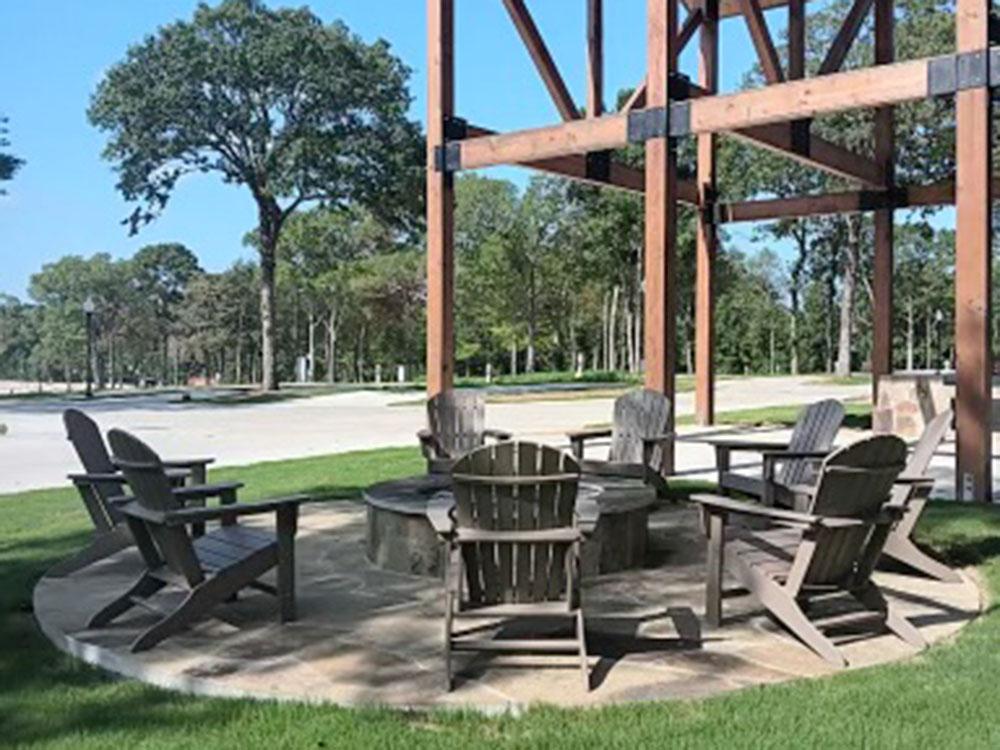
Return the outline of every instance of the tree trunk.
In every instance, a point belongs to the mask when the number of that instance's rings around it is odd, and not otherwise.
[[[799,288],[807,257],[808,245],[808,233],[804,222],[799,222],[795,231],[795,236],[798,252],[790,273],[790,292],[791,316],[789,332],[790,364],[790,371],[792,375],[798,375],[800,370],[799,355],[799,342],[798,321],[800,310]]]
[[[267,195],[260,195],[258,199],[259,227],[258,226],[261,275],[260,302],[261,324],[261,372],[260,384],[263,391],[272,391],[278,389],[275,341],[277,318],[275,286],[276,251],[282,220],[282,213],[275,199]]]
[[[308,315],[308,359],[307,378],[310,383],[315,382],[315,351],[316,353],[315,339],[316,317],[311,304]]]
[[[907,299],[907,321],[906,344],[906,368],[908,372],[914,370],[915,346],[915,328],[913,302],[912,296]]]
[[[842,283],[842,292],[839,322],[838,348],[835,369],[835,374],[839,376],[848,376],[851,370],[852,332],[854,301],[855,297],[860,228],[857,217],[846,217],[847,236]]]
[[[327,338],[326,363],[327,368],[326,375],[327,382],[331,384],[336,382],[337,335],[337,313],[336,309],[331,309],[328,317],[327,326],[328,337]]]
[[[535,369],[535,353],[536,319],[537,311],[536,307],[535,270],[533,267],[529,269],[529,305],[527,327],[527,345],[525,365],[525,372],[532,373]]]
[[[609,352],[608,371],[615,371],[618,365],[617,358],[618,335],[617,326],[617,316],[619,304],[620,288],[617,284],[613,289],[609,309],[608,330]]]
[[[510,353],[510,376],[516,376],[517,372],[517,346],[516,339],[512,339]]]

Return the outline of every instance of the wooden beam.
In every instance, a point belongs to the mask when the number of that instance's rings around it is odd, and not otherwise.
[[[872,290],[873,296],[873,333],[871,363],[873,393],[872,398],[873,406],[877,405],[879,379],[893,371],[893,289],[894,251],[894,213],[892,208],[878,209],[874,214],[874,248]],[[874,123],[875,161],[888,187],[894,185],[894,113],[892,107],[881,107],[876,110]],[[894,0],[875,0],[875,64],[890,63],[894,58]]]
[[[587,0],[587,42],[588,58],[587,81],[587,116],[592,117],[598,117],[603,114],[603,90],[604,76],[603,53],[603,0]]]
[[[644,169],[627,165],[611,159],[608,166],[608,173],[606,178],[588,170],[588,158],[584,155],[570,155],[568,156],[521,162],[515,165],[565,177],[597,186],[613,188],[636,193],[643,193],[645,189],[645,178]],[[697,205],[697,190],[693,180],[678,180],[678,197],[680,201],[692,205]],[[496,131],[470,124],[466,127],[470,137],[481,137],[495,135]]]
[[[905,208],[954,204],[955,200],[954,180],[945,180],[923,186],[907,186],[888,191],[848,191],[819,195],[755,200],[720,204],[718,209],[720,220],[725,223],[734,223],[756,221],[770,221],[782,219],[872,211],[888,208]],[[995,189],[1000,189],[1000,184],[995,184]]]
[[[694,99],[686,103],[689,134],[729,131],[846,110],[893,104],[927,97],[929,59],[918,59],[895,64],[831,74],[822,78],[792,81],[737,93]],[[628,143],[628,113],[617,113],[598,118],[462,141],[460,145],[461,167],[469,169],[621,147]],[[658,99],[665,102],[665,89]]]
[[[428,396],[453,388],[454,354],[453,302],[454,296],[454,200],[453,175],[435,169],[435,148],[445,143],[445,121],[454,115],[454,0],[427,0],[428,65],[427,168],[427,336],[426,347]]]
[[[675,396],[676,324],[676,263],[677,157],[675,140],[666,136],[645,141],[646,160],[644,289],[644,354],[646,387],[664,393],[674,404]],[[647,58],[648,102],[651,107],[665,107],[668,103],[668,81],[677,64],[677,0],[647,0]],[[664,464],[668,473],[673,469],[673,442],[664,447]],[[671,410],[666,432],[672,431],[675,408]]]
[[[763,88],[695,100],[690,103],[690,132],[695,133],[733,130],[769,123],[787,121],[840,111],[894,104],[924,98],[928,92],[928,58],[831,74],[823,77],[775,84]]]
[[[720,10],[719,17],[722,19],[743,15],[743,10],[740,0],[720,0]],[[790,4],[790,0],[759,0],[759,4],[762,10],[783,7]],[[700,4],[700,0],[684,0],[683,4],[689,11]]]
[[[717,249],[717,235],[714,211],[716,200],[716,134],[707,133],[697,136],[697,165],[696,184],[698,189],[699,207],[696,237],[695,326],[695,421],[702,426],[714,424],[715,407],[714,403],[715,379],[714,356],[715,261]],[[718,85],[718,0],[705,0],[699,47],[699,85],[709,92],[716,93]]]
[[[698,7],[688,14],[678,33],[678,38],[677,43],[679,51],[683,51],[687,44],[688,44],[702,25],[704,17],[704,12],[702,7]]]
[[[787,32],[788,63],[787,79],[792,80],[799,80],[805,78],[806,70],[805,64],[806,30],[805,0],[790,0],[787,9],[788,15]],[[811,136],[811,122],[806,119],[791,122],[791,135],[793,143],[801,145],[808,143]]]
[[[848,53],[859,33],[874,0],[855,0],[846,16],[826,55],[818,70],[818,75],[826,75],[840,70]]]
[[[810,166],[875,187],[885,186],[883,173],[873,160],[817,136],[805,134],[809,137],[798,137],[794,129],[802,125],[808,126],[808,121],[803,122],[779,123],[732,131],[728,134]]]
[[[578,119],[580,115],[576,106],[534,21],[523,0],[502,0],[505,6],[563,120],[568,121]]]
[[[780,59],[772,40],[759,0],[740,0],[743,13],[749,32],[760,62],[766,81],[770,84],[783,82],[785,79],[782,71]]]
[[[678,39],[677,43],[678,55],[682,52],[701,26],[704,17],[702,7],[698,6],[690,10],[678,34]],[[643,109],[646,105],[646,81],[642,80],[637,86],[621,108],[621,112],[627,112],[637,109]]]
[[[992,107],[990,90],[984,86],[960,91],[956,96],[956,250],[955,277],[956,415],[957,451],[956,484],[960,500],[990,502],[992,498],[991,420],[992,406],[991,299],[991,251],[992,229],[991,176],[992,145],[991,132]],[[987,47],[989,39],[990,0],[958,0],[956,10],[957,50],[959,54]]]

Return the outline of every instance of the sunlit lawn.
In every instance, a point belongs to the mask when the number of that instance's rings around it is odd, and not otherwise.
[[[713,699],[580,710],[535,709],[522,716],[487,717],[456,713],[412,713],[188,697],[112,678],[58,653],[39,633],[30,614],[31,588],[46,566],[84,542],[89,522],[73,493],[63,489],[0,496],[0,745],[75,748],[195,748],[464,747],[472,745],[617,748],[676,747],[953,747],[1000,747],[1000,728],[997,686],[1000,673],[1000,615],[991,608],[953,643],[939,646],[906,663],[847,673],[828,679],[749,689]],[[243,478],[249,498],[303,491],[331,498],[357,497],[358,489],[376,480],[418,472],[423,466],[416,449],[393,449],[263,464],[214,472],[213,479]],[[921,526],[921,537],[958,565],[976,565],[991,591],[1000,588],[1000,514],[990,509],[936,503]]]

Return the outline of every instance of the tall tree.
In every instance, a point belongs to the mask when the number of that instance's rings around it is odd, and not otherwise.
[[[257,204],[261,275],[262,388],[277,388],[275,349],[275,277],[276,249],[285,220],[301,205],[312,202],[341,206],[360,203],[399,220],[412,217],[422,191],[414,188],[421,162],[418,126],[407,119],[409,71],[382,40],[367,45],[341,22],[326,25],[307,9],[269,9],[259,0],[226,0],[216,7],[198,6],[192,21],[172,23],[128,50],[125,60],[112,67],[99,85],[89,109],[90,122],[111,134],[104,156],[118,165],[119,188],[127,200],[139,203],[127,221],[133,231],[162,211],[180,178],[192,172],[217,172],[228,182],[246,186]]]
[[[22,166],[24,162],[10,153],[0,152],[0,182],[8,181],[12,179],[17,170]],[[0,116],[0,149],[4,149],[11,145],[6,136],[8,131],[6,125],[8,121],[6,117]],[[0,195],[4,195],[5,191],[0,187]]]

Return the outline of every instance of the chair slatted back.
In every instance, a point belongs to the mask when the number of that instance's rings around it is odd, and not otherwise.
[[[481,446],[484,442],[483,433],[485,426],[485,400],[482,393],[474,391],[450,390],[440,393],[428,400],[427,405],[428,424],[429,428],[448,457],[457,458]]]
[[[830,449],[843,421],[844,415],[843,405],[838,400],[828,399],[808,405],[798,416],[789,444],[789,451],[826,451]],[[793,459],[780,463],[776,477],[777,483],[787,486],[803,484],[813,484],[817,476],[816,462],[805,459]]]
[[[922,477],[927,475],[930,462],[943,441],[952,423],[953,413],[950,409],[946,409],[928,422],[920,438],[910,456],[903,473],[906,477]],[[910,497],[910,487],[906,485],[900,485],[893,489],[893,502],[903,503]]]
[[[834,452],[823,462],[816,490],[807,512],[817,516],[860,519],[873,522],[862,526],[822,529],[815,538],[816,547],[804,579],[805,584],[836,584],[859,571],[865,560],[882,551],[869,549],[869,544],[884,545],[885,533],[873,534],[874,521],[889,498],[895,481],[905,465],[907,451],[905,443],[896,436],[881,435],[863,439]]]
[[[608,461],[622,463],[642,463],[644,459],[643,452],[643,438],[663,434],[667,431],[671,410],[671,402],[664,394],[647,388],[627,393],[616,399],[614,406],[612,436]],[[652,469],[662,470],[663,457],[661,448],[657,447],[653,452]]]
[[[137,502],[145,509],[161,512],[180,509],[184,506],[173,494],[170,481],[167,476],[160,458],[149,446],[134,436],[122,430],[112,429],[108,435],[115,462],[121,469]],[[190,586],[195,586],[205,579],[186,526],[169,526],[146,521],[145,526],[165,564],[174,572],[184,577]]]
[[[113,474],[118,471],[112,462],[96,422],[80,410],[68,409],[63,412],[63,420],[67,435],[67,439],[71,442],[85,472],[89,474]],[[121,485],[116,482],[93,482],[85,488],[80,488],[87,509],[96,528],[101,531],[107,531],[121,521],[121,516],[108,501],[121,494]]]
[[[463,457],[455,464],[452,477],[456,504],[455,513],[458,530],[473,529],[484,532],[525,532],[556,529],[572,529],[580,468],[570,455],[551,447],[516,441],[484,446]],[[559,600],[565,593],[567,543],[548,543],[513,541],[496,542],[488,541],[463,545],[469,601],[474,604],[527,603]]]

